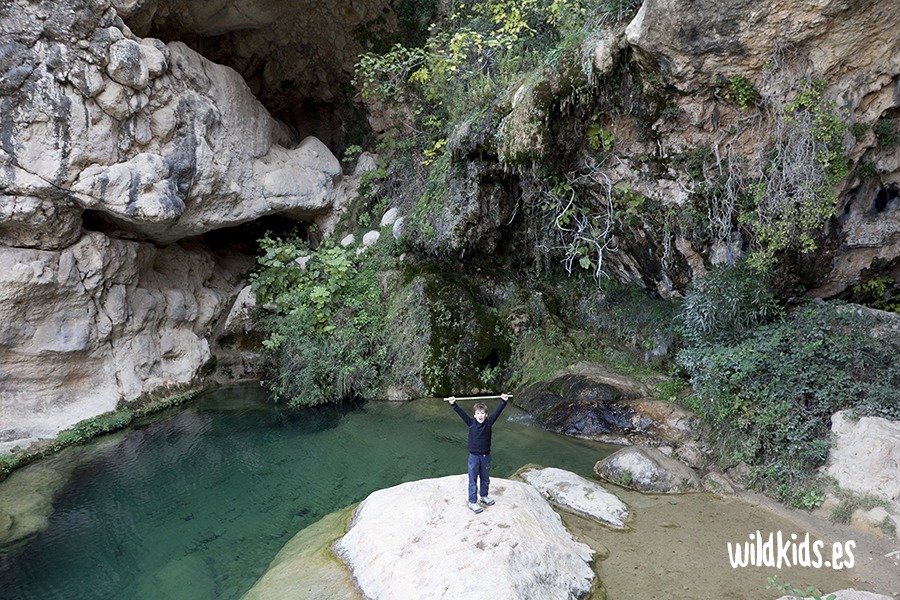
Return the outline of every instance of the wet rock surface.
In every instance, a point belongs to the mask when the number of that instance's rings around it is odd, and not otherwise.
[[[544,427],[561,434],[618,444],[643,443],[680,443],[696,438],[699,422],[693,414],[671,403],[646,397],[646,388],[630,378],[613,374],[595,365],[591,369],[583,362],[579,367],[529,386],[515,398],[515,404],[533,414]]]

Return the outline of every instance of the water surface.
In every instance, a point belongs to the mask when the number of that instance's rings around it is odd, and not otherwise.
[[[329,513],[360,500],[374,490],[412,480],[466,472],[466,427],[444,401],[424,400],[403,404],[371,403],[361,407],[332,407],[294,412],[275,407],[259,388],[238,388],[203,395],[188,408],[95,443],[86,451],[71,452],[78,465],[55,498],[48,526],[22,546],[0,550],[0,599],[32,600],[152,599],[225,600],[240,598],[265,571],[273,557],[295,533]],[[615,447],[564,437],[537,428],[526,414],[509,405],[494,427],[492,475],[505,478],[527,462],[559,467],[589,476],[594,463]],[[465,502],[466,490],[461,489],[459,501]],[[459,403],[471,413],[471,403]]]

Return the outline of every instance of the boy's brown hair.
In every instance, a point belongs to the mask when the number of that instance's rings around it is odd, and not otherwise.
[[[473,414],[476,412],[481,411],[487,413],[487,405],[483,403],[476,403],[473,408]]]

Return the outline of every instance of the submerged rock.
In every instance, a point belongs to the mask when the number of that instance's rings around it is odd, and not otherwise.
[[[78,466],[83,450],[78,448],[71,448],[65,453],[15,471],[4,481],[0,483],[0,550],[7,551],[27,542],[30,537],[46,529],[53,511],[53,499],[68,481],[74,469]]]
[[[594,468],[594,472],[603,479],[640,492],[667,493],[677,493],[701,488],[702,484],[696,472],[680,462],[665,455],[655,448],[637,447],[628,447],[618,451],[598,462]]]
[[[521,478],[540,491],[545,498],[561,507],[576,513],[599,521],[615,528],[625,528],[625,524],[631,516],[627,505],[616,496],[597,483],[586,479],[574,473],[556,468],[543,468],[541,469],[526,469],[518,473]]]
[[[241,600],[268,600],[280,598],[302,598],[306,600],[361,600],[362,596],[357,590],[347,569],[337,561],[331,551],[332,544],[345,530],[350,508],[329,515],[295,535],[275,557],[264,576],[243,596]]]
[[[497,500],[495,505],[476,515],[466,507],[467,476],[455,476],[410,482],[372,493],[357,509],[348,533],[335,544],[335,551],[349,566],[364,596],[374,599],[417,598],[464,598],[468,600],[506,598],[566,599],[585,597],[596,585],[591,563],[594,553],[588,546],[573,539],[558,516],[535,488],[527,484],[503,479],[492,478],[491,495]]]

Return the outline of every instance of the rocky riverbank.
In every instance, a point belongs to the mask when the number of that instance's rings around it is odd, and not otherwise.
[[[300,533],[288,544],[244,600],[278,597],[320,589],[305,598],[398,598],[410,590],[433,590],[452,598],[495,598],[499,588],[513,594],[508,597],[577,598],[646,598],[712,600],[724,597],[751,600],[779,597],[778,590],[766,591],[768,576],[801,587],[811,584],[826,592],[847,589],[869,590],[875,594],[866,598],[889,600],[900,587],[900,561],[893,541],[788,510],[752,493],[724,498],[707,493],[673,496],[647,495],[614,487],[612,504],[624,503],[633,514],[626,531],[619,531],[582,512],[577,514],[559,502],[549,503],[544,497],[563,498],[572,492],[571,473],[547,469],[542,475],[544,495],[517,480],[494,479],[497,504],[479,515],[472,514],[461,500],[465,486],[465,475],[412,482],[376,492],[358,507],[329,516]],[[809,533],[812,539],[834,542],[856,541],[854,567],[833,569],[747,567],[734,569],[729,563],[727,543],[744,543],[756,530]],[[540,597],[525,593],[544,569],[529,567],[530,560],[548,551],[545,541],[558,537],[563,549],[553,549],[554,561],[568,561],[554,577],[537,578],[543,587]],[[475,581],[490,582],[478,587],[466,587]],[[568,547],[575,551],[570,556],[561,551]],[[556,532],[549,539],[545,526]],[[578,573],[569,580],[564,573]]]

